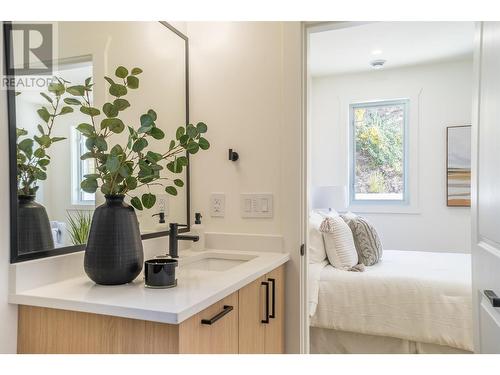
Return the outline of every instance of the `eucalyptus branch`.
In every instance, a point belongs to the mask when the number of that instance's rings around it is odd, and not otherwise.
[[[125,98],[129,90],[139,89],[139,80],[138,75],[142,73],[142,69],[134,68],[129,72],[124,66],[119,66],[115,72],[117,83],[111,77],[104,77],[109,85],[109,94],[115,98],[112,102],[103,103],[102,110],[92,107],[89,94],[92,85],[91,78],[86,79],[84,86],[75,86],[76,96],[84,98],[80,110],[91,117],[91,124],[80,124],[77,128],[87,139],[86,145],[89,151],[84,158],[94,158],[97,172],[91,175],[87,175],[80,185],[85,192],[94,193],[99,188],[104,195],[124,194],[131,197],[131,204],[139,210],[153,207],[156,201],[156,196],[150,190],[150,186],[163,186],[168,194],[177,195],[177,188],[184,187],[184,182],[179,178],[172,179],[161,176],[167,170],[173,174],[179,174],[187,167],[188,159],[178,155],[183,152],[194,154],[201,150],[209,149],[209,143],[202,135],[207,132],[207,126],[203,123],[199,123],[195,126],[191,124],[177,128],[175,140],[170,141],[169,150],[159,153],[148,149],[152,140],[161,140],[165,138],[165,133],[156,125],[157,115],[155,111],[151,109],[140,116],[140,127],[136,129],[130,126],[127,145],[107,145],[112,135],[121,133],[127,128],[119,116],[131,105]],[[139,198],[128,193],[145,186],[148,190]],[[100,129],[96,125],[96,120],[101,113],[106,116],[100,123]],[[163,181],[172,181],[172,185],[165,186]],[[166,168],[159,164],[166,161]]]

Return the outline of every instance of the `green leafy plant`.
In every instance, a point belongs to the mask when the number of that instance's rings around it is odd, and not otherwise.
[[[38,181],[47,179],[47,169],[50,162],[50,157],[46,151],[55,143],[64,140],[64,137],[58,137],[53,135],[54,127],[57,117],[71,113],[74,111],[72,107],[64,104],[69,104],[74,103],[72,98],[62,98],[66,92],[68,81],[55,77],[55,80],[48,87],[48,92],[41,92],[40,94],[50,105],[40,107],[37,111],[42,123],[37,125],[37,134],[32,137],[28,137],[28,132],[24,129],[16,128],[17,150],[17,169],[18,195],[34,195],[38,189]]]
[[[86,244],[89,235],[92,219],[92,211],[86,211],[76,210],[72,215],[68,210],[67,217],[69,226],[68,230],[71,240],[74,245]]]
[[[152,109],[141,115],[136,127],[126,125],[119,115],[131,105],[125,97],[130,89],[134,90],[139,88],[139,76],[143,71],[139,68],[134,68],[129,72],[127,68],[120,66],[115,70],[116,81],[109,77],[103,77],[109,85],[108,92],[115,100],[103,104],[102,111],[92,106],[89,93],[92,89],[91,78],[86,79],[84,85],[67,87],[68,92],[75,96],[74,103],[80,105],[80,111],[89,116],[89,122],[77,125],[77,130],[85,136],[88,152],[81,156],[83,160],[90,158],[96,161],[96,173],[84,176],[81,187],[85,192],[94,193],[99,189],[104,195],[128,195],[131,199],[131,203],[136,209],[151,208],[156,202],[156,195],[150,191],[150,187],[156,185],[162,186],[169,195],[177,195],[177,189],[184,185],[182,178],[167,178],[160,173],[165,169],[174,174],[180,174],[189,163],[185,153],[195,154],[200,150],[207,150],[210,146],[209,141],[202,136],[207,132],[207,126],[203,122],[178,127],[175,138],[166,143],[165,151],[160,153],[148,150],[150,139],[161,140],[165,138],[164,132],[156,125],[157,113]],[[119,134],[128,130],[127,143],[123,145],[117,144],[109,145],[112,134]],[[139,197],[130,193],[144,185],[148,191]]]

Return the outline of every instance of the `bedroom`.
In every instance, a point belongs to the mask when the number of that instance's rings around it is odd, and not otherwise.
[[[322,25],[310,33],[308,56],[308,144],[309,228],[308,251],[309,263],[310,353],[466,353],[473,351],[470,264],[471,225],[470,200],[471,146],[470,125],[472,121],[474,22],[343,22]]]

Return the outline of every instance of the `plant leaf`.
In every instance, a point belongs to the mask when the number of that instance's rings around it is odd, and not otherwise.
[[[66,91],[70,94],[76,96],[84,96],[85,92],[85,87],[82,85],[78,85],[74,86],[71,86],[66,88]]]
[[[174,181],[173,181],[175,185],[179,187],[183,187],[184,186],[184,182],[180,179],[174,179]]]
[[[118,111],[122,111],[127,108],[130,107],[130,103],[125,99],[120,98],[114,100],[113,105]]]
[[[186,151],[190,153],[191,154],[195,154],[199,151],[199,147],[198,143],[194,142],[195,141],[190,141],[186,147]]]
[[[65,90],[69,92],[69,90],[65,88],[63,84],[53,82],[49,84],[48,88],[49,92],[53,92],[56,96],[60,96],[60,95],[64,94]]]
[[[147,113],[153,120],[154,121],[158,120],[157,119],[157,115],[155,111],[151,109],[149,109]]]
[[[169,194],[173,196],[177,196],[178,193],[176,188],[173,186],[167,186],[165,189],[165,191]]]
[[[118,114],[118,109],[115,108],[113,104],[109,103],[105,103],[102,108],[103,112],[108,118],[112,118],[117,116]]]
[[[81,112],[88,115],[93,117],[97,116],[101,113],[100,110],[94,107],[81,106],[80,109]]]
[[[197,123],[196,128],[198,132],[198,133],[202,134],[207,132],[208,128],[206,124],[202,122],[198,122],[200,123]]]
[[[121,66],[120,66],[116,69],[115,74],[116,76],[120,78],[126,78],[128,74],[128,71],[125,67]]]
[[[90,179],[86,178],[81,182],[80,186],[82,190],[88,193],[94,193],[97,191],[98,185],[97,180],[95,179]]]
[[[110,155],[107,157],[106,164],[105,163],[107,170],[111,173],[116,173],[118,170],[120,166],[120,162],[118,157],[114,155]]]
[[[132,190],[134,190],[137,186],[137,179],[134,177],[130,176],[125,179],[125,183],[129,191]]]
[[[196,127],[191,124],[188,124],[186,130],[187,135],[192,139],[196,138],[197,134],[198,136],[198,132],[196,128]]]
[[[200,137],[198,142],[199,146],[202,150],[206,150],[209,149],[210,145],[209,141],[206,139],[202,137]]]
[[[140,152],[149,145],[146,139],[142,138],[140,138],[134,142],[132,149],[135,152]]]
[[[105,76],[104,78],[110,85],[114,85],[116,83],[109,77]]]
[[[156,197],[154,194],[148,193],[146,193],[142,195],[142,203],[145,208],[149,209],[153,207],[156,202]]]
[[[131,200],[131,202],[132,206],[138,210],[143,210],[143,207],[141,201],[138,197],[133,197]]]
[[[164,138],[165,137],[165,133],[160,129],[156,127],[154,127],[150,130],[149,134],[155,139],[160,140]]]
[[[142,116],[141,114],[140,120],[141,126],[145,127],[148,126],[153,126],[154,122],[153,118],[148,114],[143,114]]]
[[[114,96],[116,97],[120,97],[126,95],[128,91],[126,87],[126,86],[119,84],[112,84],[109,89],[109,93]]]
[[[28,138],[29,139],[25,139],[19,143],[17,147],[21,150],[27,154],[31,155],[33,151],[32,150],[34,142],[33,140]]]
[[[180,139],[185,133],[185,128],[183,127],[179,127],[176,132],[176,139],[179,140],[180,140]]]
[[[136,67],[132,69],[131,72],[132,75],[138,75],[143,72],[142,69],[141,69],[137,67]]]
[[[125,126],[121,119],[117,118],[109,118],[101,121],[101,129],[109,128],[111,131],[117,134],[122,133],[125,128]]]
[[[92,136],[94,133],[94,128],[91,124],[85,123],[80,123],[76,128],[79,132],[86,136]]]
[[[108,148],[107,142],[103,136],[97,136],[94,142],[99,151],[106,151]]]
[[[64,102],[69,105],[81,105],[81,103],[78,99],[72,98],[64,98]]]
[[[139,86],[139,79],[136,77],[132,75],[127,77],[127,87],[131,89],[137,89]]]
[[[38,108],[37,112],[41,119],[48,123],[49,119],[50,119],[50,115],[47,109],[48,108],[43,107],[39,109]]]
[[[65,114],[72,113],[74,111],[73,108],[68,106],[63,106],[65,107],[62,107],[60,112],[59,115],[63,115]]]

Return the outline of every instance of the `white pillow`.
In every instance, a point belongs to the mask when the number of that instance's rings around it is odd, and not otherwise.
[[[321,223],[323,222],[324,218],[321,214],[315,212],[311,212],[309,216],[309,234],[308,253],[308,257],[309,263],[319,263],[325,260],[327,256],[326,253],[324,243],[323,236],[320,230]]]
[[[322,225],[322,230],[325,248],[328,259],[331,265],[336,268],[346,270],[358,264],[358,255],[355,246],[351,229],[348,226],[340,216],[326,218],[328,221],[327,225]]]

